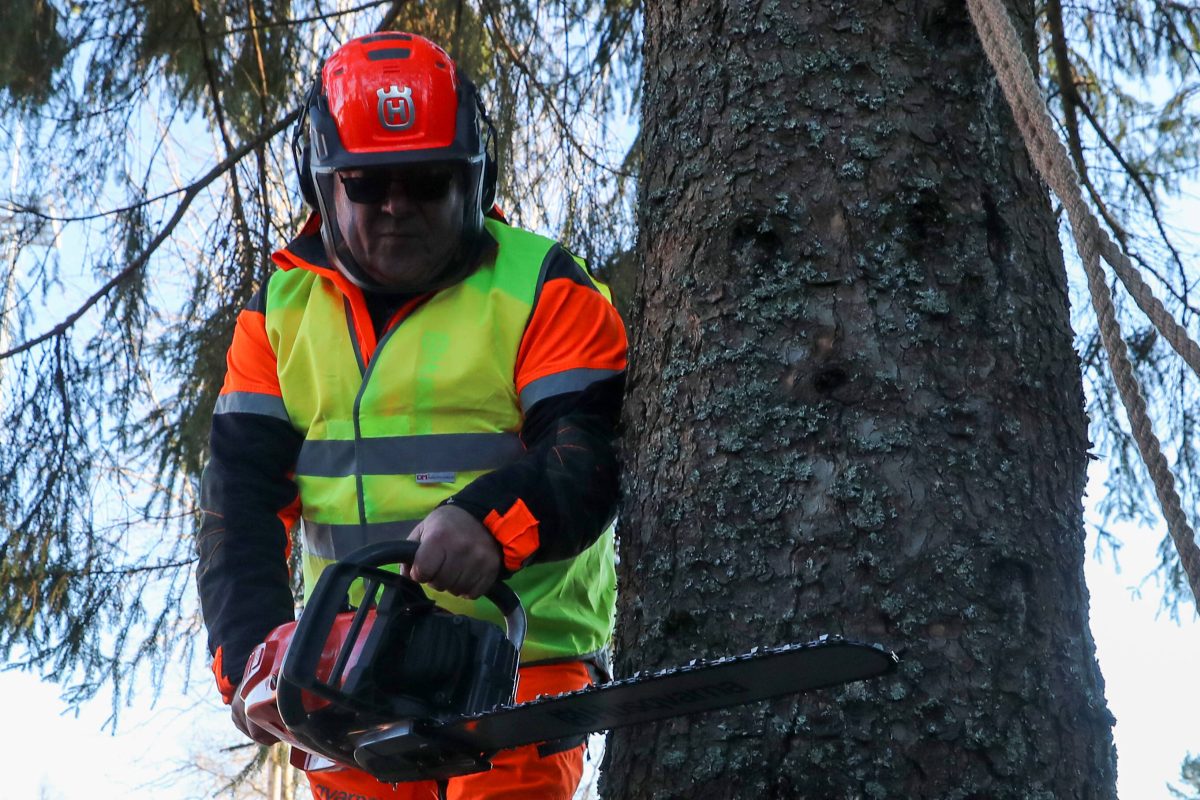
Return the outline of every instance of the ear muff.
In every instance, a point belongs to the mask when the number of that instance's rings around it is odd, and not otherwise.
[[[311,175],[311,134],[307,131],[309,120],[309,112],[313,103],[318,101],[321,93],[321,68],[318,67],[317,75],[306,94],[299,119],[294,130],[291,144],[295,170],[302,197],[309,207],[315,210],[318,206],[317,192]]]
[[[483,155],[483,161],[480,173],[480,213],[485,215],[492,210],[495,200],[498,176],[497,137],[495,128],[484,106],[477,87],[474,82],[460,74],[460,80],[463,86],[463,93],[460,97],[460,120],[464,119],[464,112],[473,105],[475,116],[474,124],[479,132]]]
[[[484,162],[482,172],[481,210],[485,215],[491,210],[495,202],[498,176],[498,166],[496,132],[495,127],[488,116],[480,98],[476,92],[476,101],[477,109],[484,127],[483,138]]]

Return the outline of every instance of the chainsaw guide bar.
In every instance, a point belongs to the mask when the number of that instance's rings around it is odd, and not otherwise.
[[[824,636],[812,642],[751,649],[747,654],[709,661],[695,660],[684,666],[645,673],[568,693],[449,720],[420,722],[394,730],[383,730],[360,737],[355,753],[356,761],[385,782],[388,774],[403,775],[423,748],[413,746],[423,742],[431,752],[443,746],[482,754],[520,746],[755,702],[785,695],[844,684],[889,673],[898,665],[898,657],[880,646],[849,641],[836,636]]]

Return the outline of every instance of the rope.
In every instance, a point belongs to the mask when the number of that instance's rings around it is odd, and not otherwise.
[[[1099,321],[1101,337],[1142,460],[1146,464],[1195,601],[1200,602],[1200,544],[1183,511],[1173,477],[1151,425],[1142,393],[1133,372],[1115,313],[1112,295],[1101,268],[1101,259],[1110,264],[1139,307],[1196,374],[1200,376],[1200,348],[1154,296],[1133,265],[1108,236],[1083,200],[1079,178],[1052,124],[1038,84],[1001,0],[967,0],[968,9],[988,58],[996,72],[1035,167],[1065,207],[1079,254],[1084,264],[1090,296]]]

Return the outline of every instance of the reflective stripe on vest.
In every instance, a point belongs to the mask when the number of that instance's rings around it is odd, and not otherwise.
[[[366,438],[356,440],[307,440],[302,447],[296,467],[296,473],[308,476],[333,477],[352,476],[358,473],[378,475],[405,475],[492,470],[516,460],[524,453],[524,447],[516,433],[466,433]]]
[[[520,401],[522,409],[527,411],[540,400],[553,396],[582,390],[596,381],[619,374],[618,370],[580,368],[556,373],[530,382],[521,392]]]
[[[316,523],[306,519],[302,523],[306,552],[324,559],[335,560],[343,558],[357,549],[370,544],[407,539],[420,520],[408,520],[380,523],[341,525]]]
[[[498,244],[497,257],[457,285],[436,293],[385,334],[364,369],[355,341],[351,307],[334,282],[309,269],[294,268],[273,273],[267,288],[266,331],[276,357],[286,416],[305,438],[294,476],[300,492],[304,537],[303,565],[306,597],[325,565],[366,543],[406,538],[421,518],[479,476],[520,458],[524,451],[519,436],[523,401],[580,388],[598,377],[586,370],[570,371],[532,382],[519,399],[514,384],[517,356],[553,241],[490,221],[487,228]],[[612,531],[574,559],[526,567],[508,581],[524,603],[530,621],[523,661],[572,656],[602,649],[610,638],[616,594]],[[496,616],[490,605],[430,592],[449,609],[487,619]]]
[[[219,396],[214,409],[214,415],[232,413],[249,413],[273,417],[285,421],[289,421],[286,408],[281,397],[264,393],[242,392],[230,392]]]

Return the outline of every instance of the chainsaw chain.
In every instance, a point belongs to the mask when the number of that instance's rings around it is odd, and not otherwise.
[[[756,646],[743,654],[723,657],[713,660],[694,658],[683,665],[652,671],[638,671],[627,677],[589,686],[579,690],[552,695],[541,695],[532,700],[498,708],[507,711],[524,709],[558,701],[565,698],[583,697],[593,693],[657,678],[671,677],[723,665],[756,659],[764,656],[788,653],[800,650],[816,648],[849,641],[842,636],[825,634],[812,641],[770,647]],[[473,714],[454,717],[444,721],[442,725],[453,725],[494,715],[497,708]],[[885,650],[880,644],[874,644],[881,650]]]

